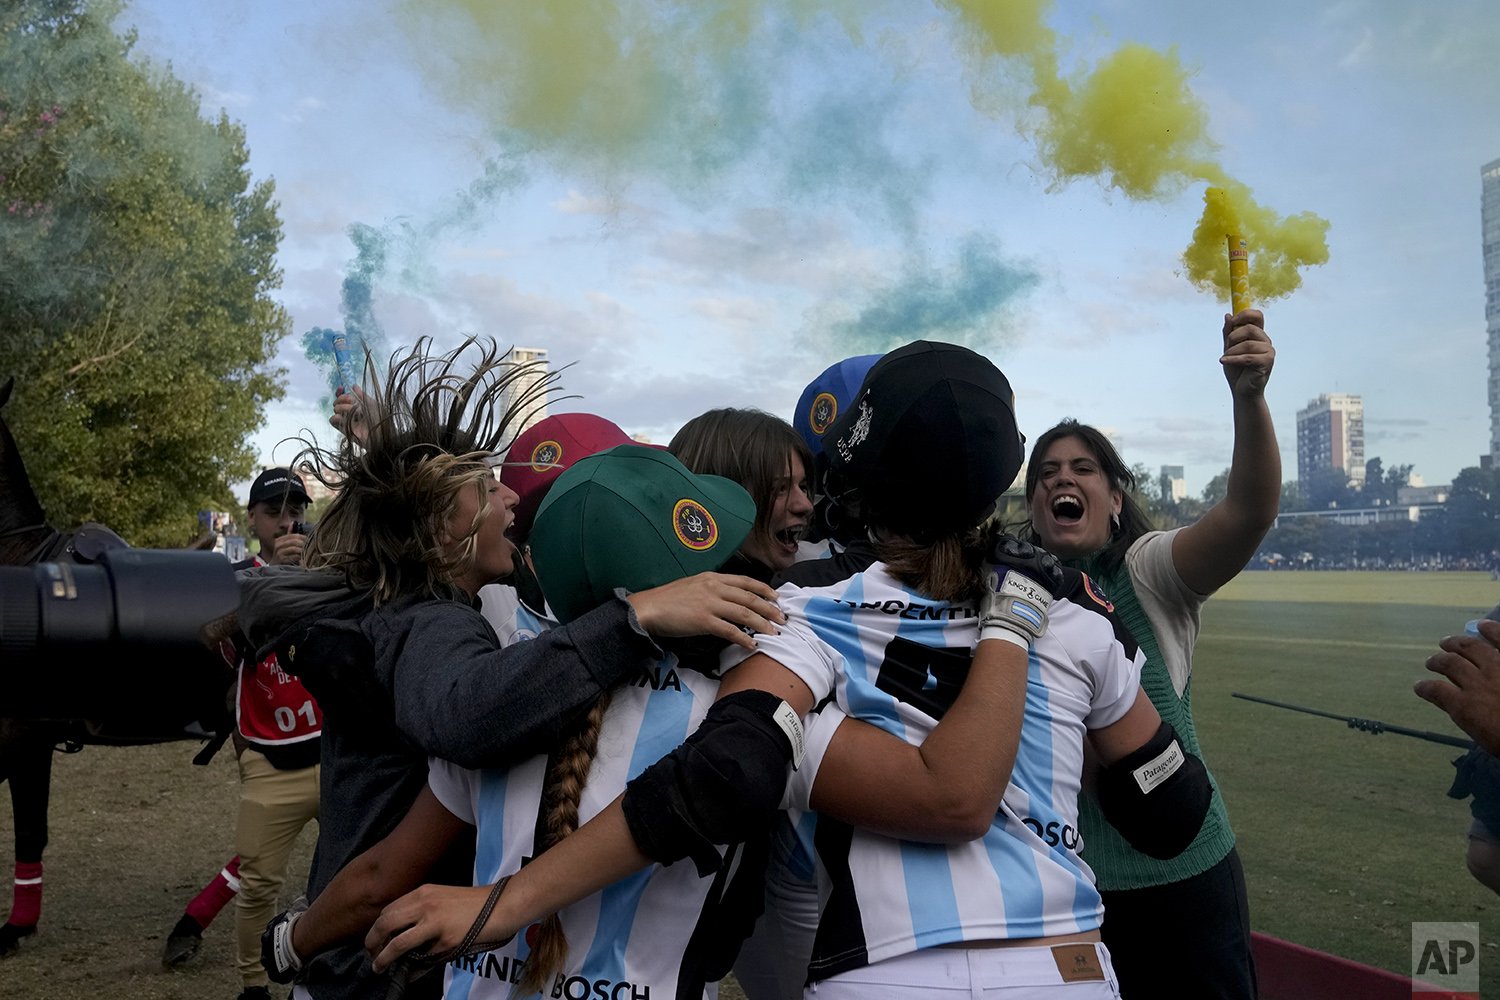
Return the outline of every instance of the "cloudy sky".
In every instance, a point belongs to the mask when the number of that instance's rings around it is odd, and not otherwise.
[[[1268,394],[1282,444],[1285,478],[1295,478],[1295,412],[1321,392],[1354,392],[1365,397],[1367,456],[1413,466],[1428,483],[1445,482],[1489,448],[1484,301],[1479,215],[1480,167],[1500,153],[1500,8],[1484,0],[1156,4],[1095,0],[1065,4],[890,0],[515,3],[483,0],[132,0],[119,23],[139,32],[138,53],[165,65],[245,127],[255,176],[274,178],[284,226],[281,297],[296,325],[279,354],[289,389],[256,439],[268,463],[277,440],[326,421],[327,373],[302,351],[301,334],[350,322],[340,295],[351,276],[373,292],[372,342],[387,353],[426,333],[446,345],[469,333],[547,349],[573,399],[558,408],[591,410],[658,441],[709,406],[754,405],[788,417],[802,387],[828,363],[922,337],[963,342],[990,355],[1016,385],[1021,428],[1032,438],[1065,415],[1108,427],[1131,463],[1184,465],[1192,493],[1230,461],[1229,396],[1217,361],[1225,302],[1212,274],[1184,263],[1210,184],[1227,185],[1252,240],[1257,295],[1279,355]]]

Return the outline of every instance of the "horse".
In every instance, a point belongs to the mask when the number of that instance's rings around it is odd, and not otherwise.
[[[169,712],[123,729],[110,722],[78,717],[64,711],[61,718],[0,718],[0,780],[9,783],[14,822],[16,878],[10,915],[0,930],[0,958],[15,952],[22,940],[36,934],[42,891],[42,856],[48,840],[48,816],[52,755],[57,746],[74,753],[86,744],[122,745],[205,738],[212,733],[184,723],[196,718],[221,725],[227,679],[206,676],[181,698],[169,699]],[[44,562],[92,563],[109,550],[129,545],[104,525],[89,523],[69,534],[52,527],[36,495],[11,430],[0,415],[0,566],[29,566]],[[0,384],[0,410],[9,401],[15,384],[13,377]],[[25,678],[0,674],[0,685],[23,687]]]

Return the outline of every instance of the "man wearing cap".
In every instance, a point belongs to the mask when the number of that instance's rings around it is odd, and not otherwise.
[[[318,817],[321,711],[301,682],[281,669],[273,653],[256,663],[242,635],[224,644],[225,656],[239,669],[234,699],[236,722],[233,737],[239,760],[241,792],[236,831],[237,857],[191,902],[168,939],[163,963],[179,965],[195,953],[203,929],[236,892],[236,966],[244,985],[239,1000],[269,1000],[268,979],[260,963],[260,934],[274,915],[291,848],[305,825]],[[248,528],[259,544],[259,554],[234,565],[237,571],[265,565],[300,565],[307,537],[301,523],[310,499],[300,476],[285,467],[263,470],[251,487],[247,509]]]

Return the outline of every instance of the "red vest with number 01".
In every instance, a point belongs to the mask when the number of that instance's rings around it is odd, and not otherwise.
[[[321,735],[322,715],[315,701],[298,679],[286,673],[272,654],[256,664],[242,663],[239,673],[236,706],[237,725],[242,736],[253,743],[276,745],[301,742]]]

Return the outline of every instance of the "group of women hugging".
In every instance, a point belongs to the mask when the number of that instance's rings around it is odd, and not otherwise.
[[[924,341],[834,364],[809,385],[790,423],[754,409],[715,409],[688,422],[665,449],[637,444],[602,416],[563,413],[513,433],[553,384],[477,342],[440,354],[424,341],[393,359],[387,376],[338,406],[336,447],[309,446],[296,463],[338,488],[298,566],[242,573],[241,631],[303,681],[324,710],[321,823],[306,899],[266,928],[263,961],[296,997],[533,997],[632,1000],[712,997],[731,971],[751,998],[1255,996],[1244,883],[1224,805],[1202,758],[1189,703],[1200,603],[1243,568],[1276,514],[1280,462],[1263,393],[1275,356],[1256,310],[1225,318],[1221,362],[1232,393],[1235,445],[1227,496],[1194,525],[1156,532],[1133,499],[1134,478],[1104,434],[1070,419],[1043,433],[1026,456],[1010,382],[988,359],[962,346]],[[996,510],[1025,463],[1026,520],[1007,526]]]

